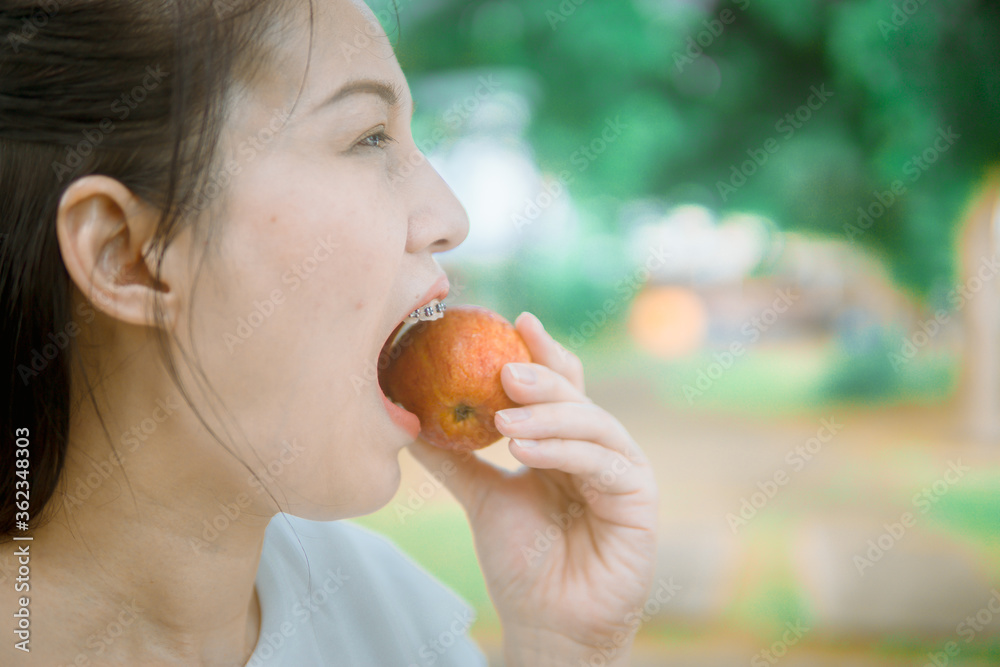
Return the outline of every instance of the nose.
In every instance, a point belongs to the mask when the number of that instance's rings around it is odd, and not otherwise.
[[[451,189],[421,152],[413,161],[418,163],[410,176],[402,186],[411,202],[406,251],[416,253],[425,250],[440,252],[456,247],[465,240],[469,231],[469,221],[467,213]]]

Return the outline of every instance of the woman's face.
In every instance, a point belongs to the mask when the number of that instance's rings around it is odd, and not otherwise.
[[[420,154],[410,134],[412,103],[407,83],[385,35],[366,5],[351,0],[317,1],[311,58],[302,94],[291,116],[287,116],[303,79],[308,45],[307,26],[296,24],[299,35],[285,34],[280,49],[285,57],[269,77],[239,101],[224,133],[228,172],[236,172],[226,191],[217,248],[209,252],[191,309],[193,341],[209,382],[257,451],[238,450],[290,512],[307,518],[332,519],[372,511],[390,499],[399,483],[398,452],[414,438],[391,418],[376,378],[376,365],[383,343],[405,316],[434,297],[443,298],[448,285],[432,254],[459,245],[469,231],[466,214],[448,187]],[[184,333],[189,322],[179,320],[177,332]]]

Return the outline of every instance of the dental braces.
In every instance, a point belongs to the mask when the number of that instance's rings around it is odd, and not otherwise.
[[[442,318],[447,304],[436,299],[427,305],[412,312],[406,319],[418,321],[432,321]]]

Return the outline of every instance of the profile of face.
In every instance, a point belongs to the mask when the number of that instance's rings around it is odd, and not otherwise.
[[[459,245],[468,233],[468,218],[453,193],[417,149],[410,131],[412,104],[408,86],[385,33],[368,7],[352,0],[315,1],[314,32],[309,55],[308,23],[294,23],[300,34],[283,33],[278,60],[255,88],[234,97],[221,140],[228,183],[219,198],[225,207],[208,206],[200,223],[219,226],[199,273],[200,246],[187,229],[165,249],[160,287],[167,325],[186,351],[195,350],[211,392],[192,391],[192,398],[214,429],[231,435],[235,455],[258,474],[286,511],[308,518],[329,520],[371,512],[389,500],[399,484],[398,454],[414,437],[393,420],[375,376],[379,351],[396,326],[417,307],[447,294],[447,281],[433,254]],[[179,396],[163,369],[149,367],[139,384],[119,388],[118,399],[156,417],[158,447],[139,448],[144,468],[175,485],[176,494],[206,494],[227,503],[242,492],[255,503],[270,503],[246,468],[211,438],[184,402],[173,398],[175,410],[162,420],[153,412],[155,400]],[[192,386],[200,386],[181,358],[181,377]],[[126,474],[141,485],[144,473],[130,466]]]

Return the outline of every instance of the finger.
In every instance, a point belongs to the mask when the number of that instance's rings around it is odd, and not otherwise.
[[[481,459],[472,451],[456,452],[431,445],[419,439],[407,447],[411,454],[434,478],[440,480],[466,510],[470,514],[474,514],[481,505],[485,496],[494,483],[505,475],[504,471],[490,463]]]
[[[502,434],[509,437],[535,440],[555,438],[589,441],[617,452],[632,460],[644,458],[638,446],[621,423],[603,409],[591,403],[560,402],[556,403],[541,403],[499,411],[495,417],[495,424]]]
[[[579,477],[579,489],[589,503],[594,500],[594,494],[631,494],[642,488],[641,476],[637,473],[646,465],[630,461],[621,454],[592,442],[570,439],[550,438],[540,440],[512,439],[509,444],[510,453],[525,465],[532,468],[557,470]]]
[[[582,363],[579,358],[556,341],[550,336],[538,318],[527,312],[523,312],[515,321],[515,326],[527,345],[533,361],[546,366],[564,376],[581,392],[585,392],[584,385],[584,375]]]
[[[544,365],[512,362],[504,365],[501,371],[501,383],[508,396],[517,403],[524,404],[547,402],[592,402],[589,398],[567,378],[556,371]]]

